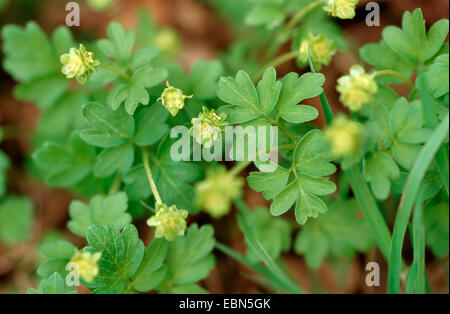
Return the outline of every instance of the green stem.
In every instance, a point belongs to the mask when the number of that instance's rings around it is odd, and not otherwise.
[[[334,116],[333,112],[329,104],[326,96],[324,92],[319,96],[323,112],[324,112],[325,119],[327,124],[330,125],[334,118]]]
[[[155,198],[157,204],[161,204],[163,203],[158,191],[152,175],[148,160],[149,158],[148,153],[145,149],[141,147],[141,151],[142,155],[143,163],[147,178],[151,189]]]
[[[120,188],[122,180],[122,176],[119,174],[118,173],[115,177],[113,182],[108,192],[108,194],[112,194],[118,191]]]
[[[276,120],[271,118],[270,116],[264,116],[264,118],[268,120],[271,124],[277,126],[289,139],[295,143],[296,141],[296,137],[287,129],[279,122],[278,117]]]
[[[374,74],[375,77],[381,76],[385,76],[386,75],[395,77],[399,79],[409,86],[410,88],[414,88],[414,83],[409,79],[404,76],[398,72],[391,70],[381,70],[374,72]]]
[[[342,172],[339,181],[339,197],[344,200],[348,198],[349,190],[349,183],[344,172]]]
[[[270,67],[274,67],[275,68],[280,65],[290,60],[294,59],[299,55],[299,51],[293,51],[284,54],[276,58],[269,62],[258,71],[253,77],[253,82],[257,82],[263,75],[266,69]]]
[[[312,2],[294,15],[293,17],[286,26],[285,30],[286,34],[289,34],[295,27],[307,14],[313,10],[318,6],[323,3],[327,2],[327,0],[317,0],[313,2]]]
[[[130,76],[119,69],[115,67],[107,65],[103,63],[100,63],[99,66],[103,68],[120,76],[129,81],[131,80],[131,78]]]
[[[237,175],[242,171],[253,162],[251,161],[241,161],[237,163],[229,172],[232,176],[236,176]]]
[[[331,124],[334,118],[334,114],[328,101],[325,92],[323,91],[319,96],[321,104],[322,110],[323,110],[326,122],[328,125]],[[310,44],[308,47],[308,56],[309,64],[310,68],[313,73],[316,73],[313,62],[312,62],[310,50]]]
[[[412,169],[407,179],[402,196],[396,218],[394,228],[390,254],[388,276],[388,293],[400,293],[400,282],[401,260],[401,255],[403,246],[403,242],[410,217],[413,205],[416,200],[423,179],[439,148],[445,140],[448,135],[449,129],[449,113],[434,131],[429,139],[422,149],[414,164]]]

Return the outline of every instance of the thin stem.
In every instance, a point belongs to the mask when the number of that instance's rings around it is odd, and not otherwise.
[[[112,194],[118,191],[120,188],[122,180],[122,176],[119,174],[118,173],[115,177],[113,182],[109,190],[108,194]]]
[[[285,32],[289,33],[307,14],[313,10],[318,6],[321,4],[326,2],[328,0],[316,0],[305,7],[294,15],[293,17],[286,26]]]
[[[232,176],[236,176],[237,175],[252,163],[252,161],[241,161],[237,163],[229,172]]]
[[[391,70],[382,70],[374,72],[374,76],[376,77],[380,76],[384,76],[386,75],[395,77],[401,80],[411,88],[414,88],[414,83],[409,79],[404,76],[398,72]]]
[[[148,160],[149,158],[148,153],[145,149],[141,147],[141,151],[142,155],[143,163],[147,178],[151,189],[155,198],[157,204],[161,204],[163,203],[158,191],[152,175]]]
[[[322,92],[322,93],[319,97],[324,114],[327,125],[331,124],[334,118],[334,115],[332,110],[330,106],[326,96],[324,92]]]
[[[334,114],[329,103],[326,95],[324,91],[323,90],[319,97],[324,114],[327,125],[331,124],[334,118]],[[313,62],[312,63],[311,52],[311,45],[308,45],[308,56],[309,64],[310,68],[313,73],[316,73]]]
[[[266,115],[266,116],[263,117],[266,119],[272,124],[276,126],[291,140],[295,143],[296,141],[296,137],[278,121],[278,117],[276,120],[271,118],[271,117]]]
[[[256,82],[261,78],[267,68],[272,67],[276,67],[290,60],[294,59],[299,55],[299,51],[293,51],[284,54],[280,56],[269,62],[258,71],[253,77],[253,81]]]
[[[129,81],[131,80],[131,78],[130,76],[119,69],[115,67],[107,65],[103,63],[100,63],[99,66],[118,75]]]

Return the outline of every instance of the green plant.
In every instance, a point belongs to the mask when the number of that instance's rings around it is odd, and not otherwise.
[[[305,257],[308,268],[317,269],[327,257],[349,257],[377,246],[389,264],[389,292],[400,292],[400,275],[408,270],[401,257],[405,233],[413,209],[412,237],[414,258],[405,287],[407,292],[425,293],[424,246],[430,246],[434,254],[442,259],[448,252],[448,222],[448,43],[444,43],[448,32],[448,20],[436,22],[427,33],[420,9],[404,14],[402,28],[386,27],[381,42],[366,45],[360,49],[361,59],[373,68],[355,65],[337,83],[341,102],[352,110],[352,117],[334,116],[322,87],[327,77],[315,71],[330,63],[336,50],[345,50],[347,45],[338,28],[327,15],[353,19],[356,0],[314,1],[264,0],[238,11],[240,1],[211,1],[224,15],[238,20],[241,14],[246,14],[244,30],[257,33],[258,45],[239,39],[219,60],[197,62],[188,75],[172,60],[172,52],[142,45],[143,39],[135,41],[135,33],[114,22],[107,27],[108,38],[77,46],[67,28],[58,28],[49,39],[33,21],[24,28],[8,24],[3,30],[4,69],[19,82],[14,91],[17,98],[34,102],[44,111],[34,139],[33,161],[40,167],[32,172],[51,186],[63,187],[90,201],[75,200],[70,204],[68,228],[75,234],[86,239],[87,245],[80,249],[65,241],[47,242],[39,249],[44,258],[37,271],[42,280],[38,288],[29,293],[73,293],[75,288],[67,285],[65,279],[73,274],[66,267],[71,263],[77,264],[81,281],[92,293],[134,293],[154,291],[169,293],[207,293],[199,283],[215,266],[214,247],[246,265],[258,274],[258,281],[273,291],[297,293],[305,292],[283,267],[281,254],[292,250]],[[178,126],[191,127],[189,149],[196,145],[211,148],[228,126],[278,128],[278,147],[268,147],[270,135],[244,136],[244,149],[254,142],[263,143],[264,149],[236,164],[231,169],[198,161],[172,160],[171,150],[176,141],[170,135],[171,128]],[[249,245],[245,256],[215,241],[213,226],[189,224],[188,217],[203,210],[216,219],[228,214],[233,201],[239,210],[238,225]],[[238,175],[253,162],[260,171],[252,171],[247,178],[248,185],[272,203],[269,209],[248,210],[241,200],[242,182]],[[290,73],[279,79],[275,67],[293,58],[303,68],[309,66],[311,71],[302,75]],[[301,104],[304,100],[319,97],[328,125],[322,131],[310,123],[320,114],[313,106]],[[150,217],[146,223],[156,229],[146,247],[132,221]],[[398,205],[392,237],[383,212],[390,204]],[[27,224],[29,218],[19,217],[13,221],[18,228],[1,236],[7,239]],[[266,148],[276,150],[280,157],[278,165],[263,158]],[[293,48],[286,55],[274,56],[280,47],[290,40]],[[405,84],[409,94],[400,97],[390,85]],[[0,227],[3,213],[12,206],[0,204]],[[267,49],[261,58],[255,57],[262,46]],[[61,73],[75,79],[79,84],[72,84]],[[286,219],[292,207],[295,219]],[[6,165],[0,154],[0,171]],[[273,166],[274,172],[264,172],[266,166]]]

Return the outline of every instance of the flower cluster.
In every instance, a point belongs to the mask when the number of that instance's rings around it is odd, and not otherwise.
[[[152,227],[156,227],[155,237],[159,238],[164,237],[168,241],[172,241],[178,236],[182,236],[185,234],[186,226],[187,226],[186,219],[188,215],[188,211],[181,209],[180,210],[174,205],[169,207],[165,204],[157,203],[156,206],[156,214],[148,219],[146,224]]]
[[[323,65],[329,65],[333,56],[336,52],[336,46],[333,40],[330,39],[323,35],[316,35],[309,33],[307,38],[302,41],[300,45],[299,51],[298,62],[301,68],[306,68],[309,64],[309,54],[311,54],[311,59],[315,69],[320,70]]]
[[[193,118],[191,121],[193,125],[190,131],[191,136],[193,136],[196,142],[202,145],[207,148],[211,147],[212,143],[219,138],[223,128],[229,123],[225,122],[226,117],[225,113],[220,115],[215,112],[215,110],[210,110],[206,107],[203,107],[203,111],[199,114],[198,118]]]
[[[186,98],[191,98],[194,96],[188,96],[184,95],[182,90],[176,88],[170,85],[168,81],[166,83],[166,87],[160,97],[156,101],[161,101],[163,106],[167,109],[172,116],[176,116],[177,113],[184,107]]]
[[[61,70],[64,75],[68,78],[74,78],[81,84],[85,84],[90,74],[94,71],[96,71],[96,67],[101,63],[99,61],[94,59],[94,56],[92,52],[87,51],[84,45],[80,44],[79,49],[73,48],[70,49],[68,54],[64,54],[60,56],[60,61],[63,65]]]
[[[324,134],[325,138],[329,143],[331,147],[331,152],[333,156],[337,158],[347,156],[353,156],[357,155],[361,148],[363,143],[363,129],[361,125],[357,122],[350,120],[344,115],[340,115],[334,119],[332,124],[325,130]]]
[[[324,10],[333,16],[342,19],[352,19],[354,18],[356,13],[355,10],[356,5],[358,4],[359,0],[328,0],[327,4],[324,6]]]
[[[232,173],[228,172],[224,165],[208,168],[205,180],[197,184],[195,188],[196,192],[196,204],[210,214],[213,218],[218,219],[230,212],[232,199],[233,200],[241,196],[242,192],[242,187],[244,183],[242,179],[233,175]]]
[[[79,275],[84,281],[88,283],[92,283],[95,278],[99,273],[98,261],[100,260],[102,254],[99,252],[93,253],[85,251],[81,251],[77,250],[69,262],[77,264],[79,273]]]
[[[366,73],[363,67],[359,65],[353,65],[350,70],[349,74],[338,79],[337,91],[340,93],[340,101],[352,111],[358,111],[362,109],[363,105],[372,103],[374,94],[379,90],[373,74]]]

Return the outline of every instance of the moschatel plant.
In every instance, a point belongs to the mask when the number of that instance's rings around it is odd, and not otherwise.
[[[75,42],[67,27],[58,28],[49,38],[33,21],[23,27],[8,25],[3,30],[4,69],[19,82],[14,91],[17,98],[34,102],[42,111],[40,122],[32,140],[35,149],[29,170],[51,186],[66,188],[80,197],[70,204],[68,229],[88,242],[81,249],[64,240],[46,242],[39,248],[43,259],[36,272],[42,279],[37,289],[30,289],[29,293],[74,293],[78,280],[93,293],[197,293],[206,292],[199,283],[215,266],[215,248],[253,269],[262,283],[275,292],[302,293],[303,289],[282,267],[281,254],[293,250],[304,257],[309,268],[317,269],[326,258],[349,257],[377,246],[389,264],[389,292],[426,292],[425,247],[429,246],[437,259],[448,255],[448,153],[449,59],[447,38],[448,20],[437,21],[427,32],[421,11],[405,12],[401,28],[390,26],[384,29],[381,42],[364,45],[360,50],[361,64],[355,64],[335,83],[342,103],[352,115],[333,114],[323,90],[326,78],[316,71],[330,64],[336,51],[346,51],[347,44],[333,18],[353,19],[358,0],[299,1],[271,0],[246,2],[209,0],[209,4],[235,23],[236,42],[219,59],[208,62],[198,61],[188,74],[173,60],[173,49],[177,47],[173,33],[152,27],[151,36],[142,36],[152,22],[144,16],[140,16],[137,34],[113,22],[107,28],[108,38],[82,44]],[[281,159],[272,172],[252,171],[247,178],[248,185],[271,203],[270,207],[249,211],[241,200],[243,180],[239,175],[252,161],[240,161],[230,169],[218,163],[173,161],[170,152],[175,139],[170,137],[170,129],[179,125],[191,128],[192,141],[207,147],[219,139],[224,126],[275,126],[279,129],[277,151]],[[236,221],[248,245],[247,252],[243,255],[216,241],[212,225],[189,224],[189,217],[203,210],[217,220],[229,213],[233,202],[239,210]],[[315,97],[320,100],[327,124],[323,131],[308,123],[318,118],[318,110],[301,102]],[[402,247],[411,216],[411,241],[415,252],[412,266],[402,261]],[[301,69],[311,68],[306,74],[289,73],[282,77],[277,74],[276,67],[292,58]],[[153,233],[146,248],[132,221],[145,217]],[[386,215],[390,210],[396,216],[392,236]],[[292,51],[276,56],[281,46],[292,41]],[[404,84],[409,91],[400,96],[391,86]],[[260,170],[268,163],[257,158],[254,164]],[[157,40],[161,34],[167,37],[165,41]],[[238,30],[244,30],[254,35],[247,36]],[[289,222],[291,212],[296,223]]]

